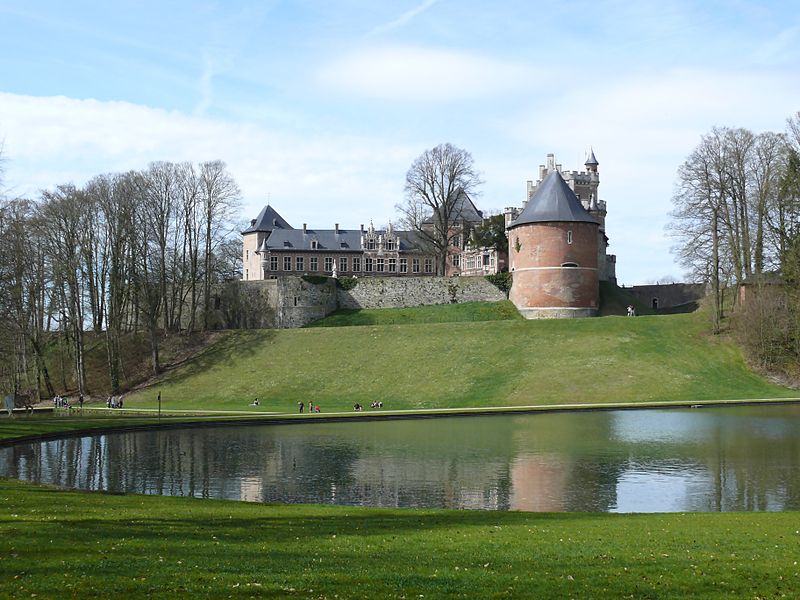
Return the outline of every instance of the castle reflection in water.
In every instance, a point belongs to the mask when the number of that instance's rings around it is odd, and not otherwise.
[[[0,475],[71,488],[282,503],[313,503],[391,507],[435,507],[497,510],[622,512],[800,510],[800,408],[793,405],[717,409],[543,414],[334,424],[324,423],[283,426],[205,428],[102,435],[15,446],[0,450]]]

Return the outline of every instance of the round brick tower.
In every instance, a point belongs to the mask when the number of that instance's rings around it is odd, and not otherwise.
[[[512,275],[512,285],[509,297],[525,318],[560,318],[596,316],[599,302],[598,249],[598,236],[599,222],[586,210],[558,171],[552,171],[543,180],[533,196],[519,215],[508,227],[510,264]]]

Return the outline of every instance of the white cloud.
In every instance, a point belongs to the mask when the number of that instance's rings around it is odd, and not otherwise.
[[[438,102],[494,96],[528,86],[534,77],[532,69],[520,64],[498,60],[467,52],[409,46],[389,45],[361,48],[330,63],[319,71],[318,78],[323,85],[341,93],[368,98],[401,101]]]
[[[122,102],[105,102],[57,97],[33,97],[0,92],[0,134],[5,138],[6,182],[12,194],[36,197],[40,189],[71,181],[79,185],[98,174],[143,168],[153,160],[187,161],[224,160],[242,189],[245,202],[242,218],[246,220],[257,214],[269,195],[274,206],[293,224],[308,222],[323,228],[339,221],[344,226],[355,226],[372,218],[383,223],[394,216],[394,206],[402,197],[405,171],[419,150],[389,143],[373,138],[350,136],[301,137],[248,124],[239,124]]]

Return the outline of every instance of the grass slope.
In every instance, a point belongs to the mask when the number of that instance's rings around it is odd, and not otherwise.
[[[723,338],[707,335],[707,323],[702,313],[681,315],[533,321],[521,320],[227,332],[197,356],[165,374],[160,382],[128,398],[126,407],[155,406],[156,393],[161,390],[165,408],[220,409],[245,409],[255,396],[261,399],[260,411],[295,411],[298,402],[313,402],[327,412],[350,410],[354,402],[368,405],[372,400],[382,400],[386,408],[401,409],[448,407],[510,406],[655,400],[691,400],[792,396],[795,392],[769,383],[748,369],[738,348]]]
[[[515,306],[509,300],[499,302],[477,302],[458,304],[423,306],[406,308],[341,310],[309,325],[309,327],[334,327],[368,325],[385,325],[484,321],[509,320],[521,320],[522,318]]]
[[[0,597],[79,598],[136,597],[405,598],[733,598],[792,597],[800,586],[800,569],[796,562],[800,547],[797,513],[737,513],[642,515],[505,513],[474,511],[401,510],[291,505],[279,506],[167,497],[123,496],[65,491],[0,480],[0,572]]]

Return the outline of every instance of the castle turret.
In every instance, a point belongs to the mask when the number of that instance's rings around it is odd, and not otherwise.
[[[508,227],[510,263],[512,274],[512,286],[509,297],[525,318],[574,317],[592,316],[597,315],[599,300],[598,265],[598,220],[587,211],[558,170],[552,170],[536,188],[536,192],[519,215]]]
[[[599,164],[594,154],[593,149],[590,148],[590,152],[589,156],[584,164],[589,172],[597,173]]]

